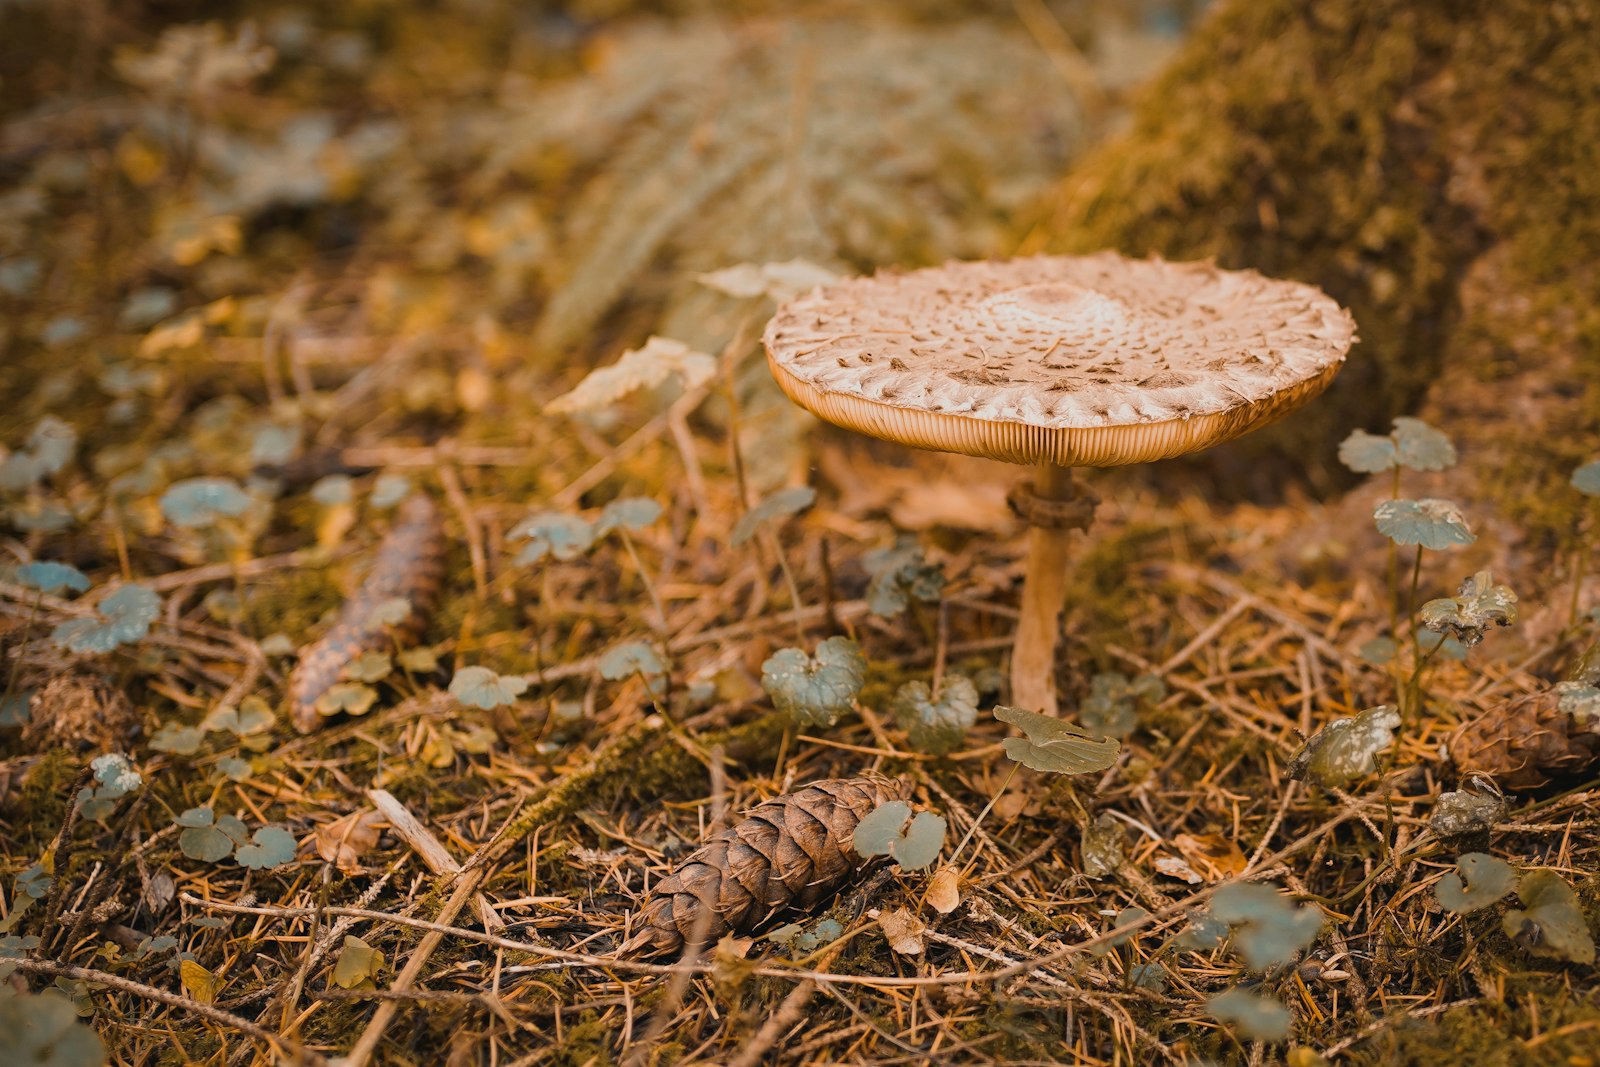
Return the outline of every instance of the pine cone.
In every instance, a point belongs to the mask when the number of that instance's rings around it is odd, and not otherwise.
[[[395,642],[406,643],[417,639],[440,592],[443,578],[445,546],[437,509],[426,495],[415,492],[400,505],[394,525],[379,545],[370,572],[342,608],[333,627],[319,640],[303,650],[288,683],[293,725],[304,734],[321,724],[322,716],[316,709],[317,700],[339,679],[346,666],[366,651],[391,648]],[[410,615],[399,624],[387,627],[374,623],[371,617],[380,603],[400,597],[410,602]]]
[[[1532,792],[1555,781],[1577,777],[1600,761],[1600,726],[1561,707],[1563,691],[1556,689],[1521,696],[1459,727],[1447,741],[1449,754],[1461,776],[1476,773],[1490,775],[1503,790],[1510,792]]]
[[[907,791],[901,783],[883,778],[824,779],[751,808],[744,820],[717,833],[656,885],[639,915],[635,933],[618,950],[623,955],[652,956],[680,951],[704,921],[704,943],[714,942],[727,933],[753,931],[783,909],[806,910],[826,898],[867,865],[853,847],[853,833],[861,820],[883,802],[906,799]]]

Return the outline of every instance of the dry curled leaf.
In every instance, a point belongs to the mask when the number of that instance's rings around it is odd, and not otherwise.
[[[312,843],[318,855],[326,862],[334,864],[340,871],[348,874],[361,872],[360,858],[377,845],[381,828],[388,825],[382,815],[373,808],[350,813],[332,822],[318,826],[312,836]]]
[[[944,866],[939,869],[930,881],[925,900],[934,910],[941,914],[949,914],[959,906],[961,899],[959,884],[959,872],[954,866]]]
[[[292,722],[301,733],[310,732],[323,721],[324,713],[318,706],[324,695],[338,683],[346,667],[367,651],[408,643],[418,636],[440,591],[444,568],[444,538],[436,507],[426,495],[414,494],[400,506],[394,526],[380,544],[369,574],[343,606],[333,627],[319,640],[301,652],[300,660],[289,680]],[[398,621],[386,626],[374,611],[396,600],[407,605]]]
[[[713,943],[729,932],[751,932],[781,912],[809,909],[841,887],[868,862],[854,850],[852,837],[861,820],[881,804],[901,798],[904,787],[888,778],[825,779],[757,805],[742,820],[715,834],[654,887],[635,924],[635,932],[618,950],[621,955],[653,956],[680,951],[691,937],[698,935]]]
[[[892,951],[901,955],[921,955],[925,948],[923,936],[927,926],[906,908],[902,907],[890,912],[878,914],[877,920]]]

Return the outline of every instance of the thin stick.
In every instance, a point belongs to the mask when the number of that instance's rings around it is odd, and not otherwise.
[[[313,1067],[332,1067],[325,1057],[281,1035],[222,1009],[189,998],[103,971],[42,960],[21,959],[12,961],[18,970],[49,976],[96,983],[169,1006],[179,1008],[223,1026],[231,1028],[279,1049],[285,1054]]]
[[[365,1067],[381,1042],[385,1032],[400,1010],[403,1001],[394,999],[382,1001],[355,1044],[342,1062],[341,1067]],[[413,986],[433,953],[443,941],[445,933],[431,930],[420,941],[391,985],[391,992],[405,992]],[[463,871],[453,892],[437,914],[440,925],[449,924],[474,895],[486,872],[481,867]]]
[[[368,789],[366,795],[400,838],[405,841],[434,875],[459,875],[462,869],[460,865],[443,845],[409,809],[389,792],[382,789]],[[480,920],[486,929],[492,931],[502,928],[506,925],[484,894],[475,895],[474,905]]]

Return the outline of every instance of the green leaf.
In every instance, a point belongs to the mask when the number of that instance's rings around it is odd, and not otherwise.
[[[1390,637],[1377,637],[1363,643],[1356,652],[1366,662],[1381,666],[1392,663],[1398,652],[1398,643]]]
[[[53,883],[53,877],[41,863],[34,863],[16,877],[16,888],[17,892],[35,900],[44,899],[48,894]]]
[[[1164,966],[1155,962],[1133,964],[1127,972],[1129,984],[1134,988],[1142,989],[1157,993],[1166,991],[1168,972]]]
[[[275,717],[271,708],[263,698],[251,695],[244,698],[237,707],[230,705],[219,705],[207,714],[201,725],[206,731],[225,731],[240,737],[267,732],[273,725]]]
[[[372,627],[390,627],[403,625],[412,615],[413,611],[411,601],[402,595],[381,600],[374,604],[367,613],[363,621],[365,625]]]
[[[1458,507],[1449,501],[1428,498],[1419,500],[1404,499],[1382,501],[1375,510],[1374,516],[1378,530],[1398,545],[1417,545],[1434,550],[1472,543],[1475,539]]]
[[[859,823],[853,835],[853,845],[861,856],[890,856],[902,870],[920,870],[930,865],[936,860],[944,842],[947,826],[945,818],[931,812],[920,812],[913,817],[910,805],[902,801],[888,801],[879,805]]]
[[[1374,435],[1358,428],[1345,438],[1338,448],[1338,457],[1341,463],[1351,470],[1360,473],[1377,473],[1399,465],[1397,448],[1392,437]]]
[[[202,726],[187,726],[172,722],[166,722],[161,725],[149,741],[149,747],[157,751],[186,755],[194,754],[198,750],[204,739],[205,731]]]
[[[25,447],[14,452],[0,463],[0,489],[17,490],[31,488],[46,476],[60,471],[71,459],[76,450],[78,435],[73,427],[55,416],[45,415],[30,433]]]
[[[365,684],[350,682],[339,682],[332,685],[317,698],[314,705],[316,711],[321,715],[330,716],[342,713],[354,716],[365,715],[375,705],[378,695],[376,690]]]
[[[1465,660],[1469,651],[1466,645],[1450,635],[1437,633],[1419,628],[1416,633],[1420,650],[1425,653],[1431,653],[1437,648],[1438,654],[1450,660],[1459,661]]]
[[[1446,873],[1434,888],[1441,907],[1454,913],[1465,914],[1492,905],[1513,891],[1517,884],[1517,873],[1510,865],[1494,857],[1480,853],[1469,853],[1459,856],[1456,862],[1457,872]]]
[[[333,983],[343,989],[366,989],[375,988],[374,980],[380,975],[385,964],[384,955],[360,938],[347,934],[332,974]]]
[[[72,1000],[57,990],[47,990],[36,995],[8,988],[0,989],[0,1032],[6,1035],[6,1058],[18,1067],[101,1067],[106,1061],[106,1048],[94,1031],[80,1021],[78,1011]]]
[[[219,759],[216,764],[216,769],[221,775],[229,780],[237,782],[247,781],[254,774],[254,769],[249,760],[234,756],[227,756]]]
[[[1402,720],[1393,706],[1380,705],[1348,718],[1335,719],[1318,730],[1290,759],[1287,772],[1291,778],[1302,781],[1311,777],[1327,788],[1338,788],[1376,771],[1378,754],[1388,749],[1394,740],[1394,731]]]
[[[412,486],[410,479],[398,473],[382,473],[375,479],[369,500],[372,506],[381,509],[390,508],[398,504],[410,494]]]
[[[179,849],[189,858],[207,862],[217,862],[231,855],[238,846],[247,840],[247,830],[236,817],[227,814],[218,819],[210,808],[202,807],[188,810],[179,815],[176,821],[183,829],[179,836]]]
[[[1558,695],[1557,705],[1558,710],[1591,727],[1600,724],[1600,687],[1577,681],[1564,681],[1556,684],[1554,690]]]
[[[997,720],[1022,728],[1027,738],[1005,738],[1003,745],[1007,757],[1034,770],[1053,773],[1078,774],[1102,771],[1114,764],[1122,747],[1116,739],[1095,739],[1080,727],[1056,718],[1031,711],[998,705],[992,712]]]
[[[1248,1039],[1269,1042],[1283,1041],[1288,1037],[1292,1026],[1292,1018],[1287,1008],[1277,1000],[1256,995],[1239,988],[1233,988],[1208,1000],[1207,1009],[1213,1017],[1233,1025]]]
[[[1494,583],[1491,572],[1484,570],[1465,580],[1455,598],[1442,598],[1429,601],[1421,608],[1420,620],[1426,631],[1453,636],[1468,648],[1476,646],[1491,626],[1508,627],[1517,617],[1517,595],[1507,586]]]
[[[837,920],[825,918],[817,922],[810,930],[801,932],[797,929],[797,936],[792,937],[787,943],[792,955],[798,956],[806,954],[833,942],[844,934],[844,927]]]
[[[545,511],[533,514],[513,528],[508,535],[510,539],[527,541],[516,558],[516,564],[525,565],[539,562],[548,556],[560,561],[571,561],[591,549],[596,537],[596,532],[591,524],[581,517],[563,512]]]
[[[762,665],[762,684],[777,710],[789,714],[801,725],[830,726],[844,713],[852,708],[865,680],[866,660],[857,643],[840,635],[823,640],[812,658],[797,648],[780,649],[768,658]]]
[[[654,647],[642,641],[630,641],[609,648],[598,660],[598,668],[603,678],[614,681],[632,677],[636,672],[648,678],[664,674],[668,667]]]
[[[354,486],[350,476],[343,474],[330,474],[319,479],[311,486],[310,493],[312,499],[319,504],[328,507],[350,504],[354,498]]]
[[[502,676],[487,668],[479,666],[471,666],[458,669],[450,682],[449,693],[462,703],[487,710],[513,704],[519,696],[527,690],[529,682],[518,676]]]
[[[807,509],[815,503],[816,491],[807,485],[779,491],[763,500],[743,515],[734,526],[730,536],[730,546],[737,547],[747,542],[769,522],[780,522]]]
[[[1516,890],[1524,909],[1509,909],[1503,919],[1503,932],[1533,955],[1591,965],[1596,960],[1596,945],[1588,930],[1578,898],[1570,886],[1552,869],[1536,869],[1524,872]]]
[[[1399,465],[1416,471],[1442,471],[1457,463],[1457,452],[1451,441],[1445,434],[1421,420],[1404,416],[1393,419],[1393,438],[1396,444]]]
[[[379,650],[368,650],[346,665],[342,673],[345,678],[357,681],[370,683],[380,681],[390,675],[393,670],[393,662],[389,653]]]
[[[299,450],[301,440],[300,427],[292,425],[267,424],[257,428],[253,435],[250,454],[252,464],[270,467],[280,467],[287,463]]]
[[[420,646],[401,651],[397,657],[398,664],[406,671],[416,674],[431,674],[439,669],[437,646]]]
[[[1233,944],[1250,968],[1264,969],[1289,961],[1316,938],[1323,924],[1323,914],[1313,905],[1295,906],[1289,898],[1273,887],[1255,883],[1232,882],[1223,886],[1213,896],[1210,910],[1213,917],[1233,927]]]
[[[250,843],[239,846],[235,858],[240,865],[252,869],[270,869],[292,862],[296,851],[296,841],[292,834],[279,827],[268,826],[256,829]]]
[[[710,380],[716,372],[717,362],[713,356],[691,349],[683,342],[652,335],[641,349],[627,351],[614,363],[591,372],[572,390],[546,405],[545,411],[552,414],[593,414],[605,411],[622,399],[639,390],[656,388],[675,378],[681,380],[683,390],[692,389]]]
[[[78,654],[107,653],[122,645],[134,643],[147,636],[150,626],[160,614],[161,598],[147,587],[136,583],[127,583],[100,601],[96,607],[100,618],[76,618],[58,624],[52,633],[52,640],[57,646]]]
[[[1139,714],[1160,702],[1167,694],[1166,686],[1157,675],[1145,673],[1132,680],[1120,672],[1106,672],[1095,675],[1091,682],[1091,691],[1079,711],[1080,721],[1089,732],[1102,737],[1125,738],[1136,728]]]
[[[97,783],[97,793],[103,797],[113,799],[122,797],[138,789],[143,783],[142,776],[134,767],[128,757],[120,753],[107,753],[94,758],[90,765]]]
[[[614,530],[622,529],[632,532],[640,531],[657,521],[663,513],[662,505],[652,499],[643,497],[631,497],[615,500],[605,506],[595,523],[594,530],[596,537],[604,536]]]
[[[1571,476],[1570,484],[1581,493],[1592,496],[1600,496],[1600,458],[1578,467]]]
[[[1207,914],[1197,912],[1190,914],[1190,924],[1172,938],[1170,943],[1176,948],[1197,952],[1210,952],[1220,947],[1226,942],[1230,929],[1226,923]]]
[[[945,676],[939,694],[935,698],[927,682],[913,681],[901,685],[890,702],[890,710],[899,726],[906,731],[914,749],[941,756],[960,746],[977,718],[978,692],[973,683],[963,675],[951,673]]]
[[[873,550],[863,556],[862,563],[871,577],[866,596],[870,612],[881,617],[890,618],[902,613],[913,599],[922,602],[937,602],[948,582],[940,565],[927,563],[922,548],[908,539],[899,539],[893,547]]]
[[[19,727],[27,724],[31,716],[31,700],[35,690],[31,688],[24,688],[8,694],[0,695],[0,727]]]
[[[839,281],[839,275],[805,259],[792,260],[759,264],[743,263],[716,271],[696,275],[696,280],[705,286],[738,298],[765,296],[780,303],[817,287]]]
[[[90,588],[89,579],[74,566],[51,561],[37,561],[19,567],[16,572],[17,580],[25,586],[47,594],[56,594],[68,589],[77,592],[84,592]]]
[[[211,526],[224,517],[236,517],[244,513],[251,505],[251,498],[231,479],[212,477],[190,479],[174,483],[160,498],[159,505],[164,516],[176,526],[187,528],[201,528]]]

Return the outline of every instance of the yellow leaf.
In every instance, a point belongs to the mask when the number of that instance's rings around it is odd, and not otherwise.
[[[193,960],[184,959],[180,964],[180,978],[184,992],[192,999],[203,1004],[210,1005],[215,1002],[218,984],[215,975]]]

